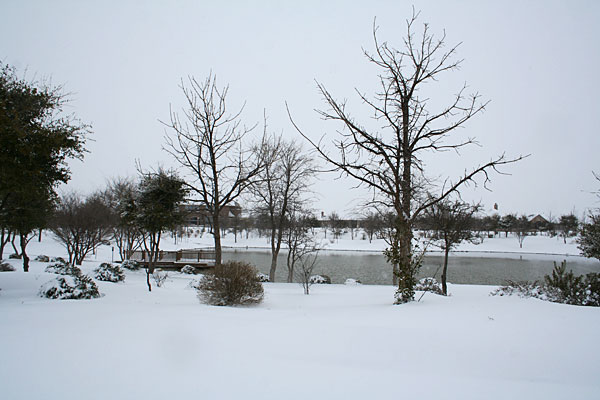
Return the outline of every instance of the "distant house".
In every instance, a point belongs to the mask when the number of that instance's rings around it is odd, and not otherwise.
[[[186,203],[180,206],[180,210],[184,212],[185,214],[186,225],[191,226],[207,226],[211,225],[212,216],[208,210],[202,205]],[[242,212],[242,208],[237,204],[229,205],[222,208],[220,214],[221,220],[226,223],[233,219],[241,216]]]
[[[530,223],[534,225],[545,225],[549,224],[549,221],[542,216],[538,214],[530,220]]]
[[[529,221],[531,226],[534,230],[540,231],[544,231],[550,229],[551,229],[551,225],[549,221],[542,216],[538,214]]]

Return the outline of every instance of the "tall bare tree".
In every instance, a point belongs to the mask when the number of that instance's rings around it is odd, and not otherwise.
[[[309,140],[324,159],[344,175],[352,178],[373,192],[373,202],[394,210],[397,241],[385,251],[388,259],[399,266],[396,303],[413,301],[419,258],[413,254],[412,229],[416,219],[423,211],[457,191],[480,175],[485,185],[489,180],[489,172],[523,157],[509,159],[503,154],[471,169],[455,179],[448,178],[433,189],[434,181],[425,173],[424,154],[460,149],[476,142],[472,138],[457,140],[451,134],[484,109],[487,103],[481,102],[478,94],[466,94],[466,85],[461,88],[447,106],[438,110],[431,110],[428,100],[422,93],[423,87],[442,78],[443,74],[458,69],[462,60],[455,60],[458,45],[447,48],[445,34],[438,38],[431,33],[427,23],[417,34],[416,22],[418,15],[414,12],[406,22],[406,35],[403,40],[403,47],[398,49],[378,40],[376,25],[373,29],[374,53],[364,51],[366,58],[379,69],[380,89],[372,98],[355,90],[362,101],[374,116],[379,127],[367,128],[354,119],[347,110],[345,101],[338,100],[319,82],[318,87],[328,108],[319,112],[324,119],[340,123],[343,128],[332,142],[336,150],[333,154],[318,142],[313,141],[294,124],[300,133]],[[435,192],[433,197],[426,196],[426,192]]]
[[[170,153],[180,165],[187,169],[192,180],[186,180],[186,184],[197,202],[205,208],[211,216],[212,232],[214,239],[216,264],[221,264],[222,258],[221,233],[221,213],[224,207],[233,203],[248,187],[261,168],[261,160],[253,152],[244,150],[242,140],[253,129],[242,126],[240,118],[243,107],[237,112],[230,115],[227,108],[228,85],[220,89],[217,85],[216,76],[210,74],[205,81],[201,82],[190,76],[186,84],[182,81],[180,86],[186,99],[186,105],[182,112],[183,120],[178,113],[170,110],[170,123],[165,124],[171,128],[172,134],[166,136],[166,151]]]
[[[270,282],[274,282],[278,256],[283,242],[283,236],[291,214],[295,211],[303,208],[309,200],[310,186],[316,173],[315,165],[310,156],[303,151],[301,144],[294,141],[286,141],[280,136],[273,136],[263,142],[262,148],[256,150],[264,155],[264,166],[258,175],[255,183],[252,187],[252,192],[258,213],[267,216],[268,229],[270,233],[271,253],[271,263],[269,275]],[[289,275],[287,280],[291,282],[293,276]]]

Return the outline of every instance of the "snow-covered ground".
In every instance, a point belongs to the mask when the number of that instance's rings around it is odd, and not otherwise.
[[[382,398],[463,399],[596,399],[600,390],[600,342],[600,309],[556,304],[533,299],[488,296],[494,286],[450,285],[450,298],[426,294],[421,301],[393,307],[393,286],[357,285],[313,285],[311,295],[305,297],[299,284],[265,284],[265,302],[254,307],[214,307],[201,304],[188,284],[192,277],[173,272],[164,286],[147,293],[144,272],[128,272],[124,284],[97,282],[104,297],[92,300],[50,300],[37,297],[39,287],[54,276],[43,272],[46,263],[33,262],[29,273],[20,272],[20,260],[10,260],[18,271],[0,273],[0,398],[5,399],[307,399],[377,399]],[[30,254],[62,255],[64,251],[47,237],[42,243],[32,242]],[[88,275],[101,261],[110,260],[110,249],[105,248],[82,265]]]

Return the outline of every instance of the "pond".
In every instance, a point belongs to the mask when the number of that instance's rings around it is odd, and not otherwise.
[[[547,274],[551,274],[555,261],[558,265],[563,260],[567,260],[567,270],[571,269],[577,275],[600,271],[600,261],[577,256],[525,254],[468,252],[470,253],[452,253],[449,258],[448,273],[448,281],[452,283],[469,284],[502,285],[508,280],[517,281],[542,281]],[[363,284],[392,284],[392,271],[381,253],[346,251],[327,251],[319,254],[318,263],[313,273],[329,275],[333,283],[344,283],[347,278],[359,279]],[[270,255],[268,251],[224,249],[223,260],[239,260],[246,261],[256,266],[260,272],[268,274],[270,265]],[[433,253],[426,256],[418,278],[435,275],[439,281],[444,255]],[[285,282],[287,278],[286,254],[283,250],[279,255],[276,277],[276,282]]]

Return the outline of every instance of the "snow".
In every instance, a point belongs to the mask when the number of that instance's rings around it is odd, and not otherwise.
[[[6,399],[125,399],[140,398],[277,399],[338,398],[351,399],[411,397],[426,399],[535,399],[596,398],[600,390],[600,345],[596,337],[600,327],[600,308],[572,306],[510,296],[488,296],[495,286],[449,285],[449,298],[426,293],[420,301],[398,306],[392,305],[394,290],[393,286],[360,285],[313,285],[307,297],[299,284],[265,283],[265,302],[253,307],[214,307],[201,304],[189,284],[193,276],[172,272],[163,287],[147,292],[144,271],[127,271],[124,283],[96,282],[103,297],[91,300],[50,300],[37,296],[40,286],[57,275],[44,272],[46,263],[32,261],[29,274],[22,272],[19,260],[9,260],[19,270],[0,273],[0,355],[0,397]],[[31,254],[63,255],[61,248],[47,238],[41,243],[32,243]],[[110,249],[104,249],[81,267],[87,275],[103,261],[110,261]]]

